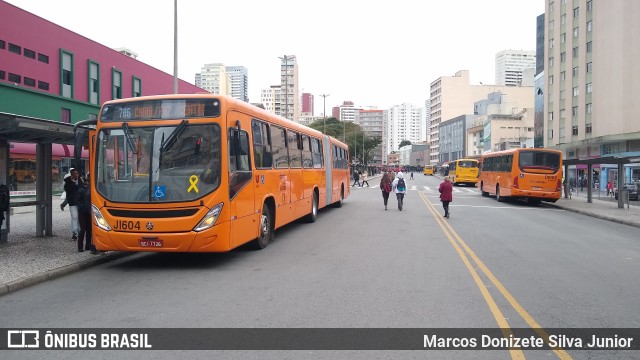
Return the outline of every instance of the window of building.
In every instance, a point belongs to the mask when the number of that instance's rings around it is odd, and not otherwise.
[[[578,38],[579,34],[579,28],[577,27],[573,29],[573,34],[574,38]]]
[[[554,59],[553,57],[549,57],[549,66],[552,67],[554,63]]]
[[[549,112],[548,115],[548,119],[549,121],[553,121],[554,117],[554,112]]]
[[[36,83],[35,79],[30,78],[26,77],[24,79],[24,85],[32,87],[35,87]]]
[[[574,18],[578,18],[579,16],[579,8],[574,8],[573,11],[573,16]]]
[[[586,93],[592,93],[592,83],[587,83],[586,86]]]
[[[592,43],[590,40],[588,43],[587,41],[586,47],[587,47],[586,51],[587,53],[591,53],[592,51]]]
[[[10,82],[17,83],[21,83],[21,76],[17,74],[9,73],[8,76],[8,81]]]
[[[122,98],[122,73],[119,71],[113,68],[112,73],[112,99],[118,99]]]
[[[578,76],[578,67],[576,67],[578,66],[574,67],[572,71],[572,75],[574,78]]]
[[[574,47],[572,51],[572,54],[574,58],[577,57],[578,57],[579,51],[579,47]]]
[[[565,90],[561,90],[559,91],[560,99],[563,100],[565,99]]]
[[[587,32],[591,32],[592,30],[592,22],[591,20],[587,22]]]
[[[48,91],[49,89],[49,83],[47,82],[42,81],[38,81],[38,89],[44,90]]]
[[[586,124],[585,127],[585,134],[591,134],[592,132],[592,124]]]
[[[579,89],[578,87],[574,87],[573,90],[573,95],[574,97],[579,95]]]
[[[549,30],[553,30],[554,28],[554,22],[555,21],[551,20],[549,22]]]
[[[71,98],[73,97],[73,54],[63,50],[60,50],[60,58],[61,65],[60,69],[61,79],[61,91],[60,95],[64,97]]]
[[[89,60],[88,63],[88,86],[89,102],[96,105],[100,104],[100,100],[99,91],[100,87],[99,74],[99,64]]]
[[[592,71],[592,63],[590,62],[586,64],[586,71],[587,73],[591,73]]]
[[[588,0],[586,4],[586,6],[587,12],[591,12],[592,10],[592,0]]]
[[[8,48],[9,52],[16,53],[16,54],[20,54],[22,53],[22,49],[20,46],[10,43]]]
[[[549,40],[549,48],[553,48],[554,46],[554,40],[553,38]]]
[[[39,53],[38,54],[38,61],[48,64],[49,62],[49,56]]]
[[[560,18],[561,24],[565,24],[566,22],[566,14],[562,14]]]
[[[5,49],[6,44],[4,40],[0,40],[0,49]]]
[[[566,53],[564,52],[563,51],[560,55],[561,64],[562,62],[563,64],[566,60]]]
[[[560,41],[561,43],[565,43],[566,41],[566,33],[562,33],[560,36]]]
[[[577,125],[573,125],[572,128],[572,134],[573,136],[577,136],[578,134],[578,127]]]
[[[586,105],[586,114],[591,114],[592,112],[592,105],[593,104],[589,103],[587,104]]]
[[[578,114],[578,107],[576,106],[575,105],[572,109],[572,116],[577,116]]]
[[[138,78],[134,76],[132,78],[132,96],[134,97],[138,97],[142,96],[141,89],[141,79]]]
[[[560,109],[559,115],[561,120],[564,120],[565,118],[565,109]]]
[[[61,114],[60,121],[64,123],[71,123],[71,110],[66,108],[61,108]]]
[[[28,58],[35,59],[35,54],[36,54],[33,50],[27,49],[25,47],[23,55]]]
[[[549,129],[548,132],[548,139],[553,139],[553,129]]]
[[[6,75],[5,71],[0,70],[0,80],[4,80]]]
[[[554,79],[553,75],[550,75],[549,78],[549,85],[553,85],[553,81]]]
[[[560,80],[563,81],[566,79],[566,73],[565,71],[561,71],[560,74]]]

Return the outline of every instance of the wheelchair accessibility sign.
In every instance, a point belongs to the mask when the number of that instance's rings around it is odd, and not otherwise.
[[[159,199],[165,199],[166,197],[167,189],[166,185],[161,185],[163,186],[157,185],[153,187],[153,194],[154,198]]]

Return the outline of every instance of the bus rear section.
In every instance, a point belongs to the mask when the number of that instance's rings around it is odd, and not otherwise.
[[[540,201],[555,202],[560,198],[562,185],[561,152],[557,151],[542,151],[522,150],[517,153],[517,163],[513,163],[512,177],[513,181],[512,186],[511,196],[515,198],[523,198],[532,203],[539,203]]]
[[[474,159],[462,159],[449,163],[449,175],[453,184],[454,185],[465,184],[473,186],[478,182],[479,168],[478,166],[479,162]]]
[[[434,175],[434,166],[432,165],[425,165],[424,167],[423,174],[426,175]]]

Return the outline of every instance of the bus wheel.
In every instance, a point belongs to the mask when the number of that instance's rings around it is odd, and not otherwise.
[[[504,197],[501,196],[500,193],[499,185],[497,185],[496,188],[496,199],[498,202],[502,202],[504,201]]]
[[[273,238],[274,234],[272,223],[273,223],[270,208],[264,203],[260,221],[260,225],[258,238],[253,241],[252,246],[257,250],[264,249]]]
[[[342,185],[341,187],[340,195],[339,200],[333,205],[337,208],[341,208],[343,206],[344,196],[344,188]]]
[[[309,223],[313,223],[316,221],[318,212],[318,196],[316,192],[314,190],[313,195],[311,209],[310,213],[306,216],[304,220]]]
[[[483,183],[480,184],[481,195],[484,197],[490,196],[489,195],[489,193],[483,190]]]
[[[528,198],[527,201],[529,205],[540,205],[541,203],[541,199],[532,198]]]

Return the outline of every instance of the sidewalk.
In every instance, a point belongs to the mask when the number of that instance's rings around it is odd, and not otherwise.
[[[77,245],[75,241],[71,241],[70,218],[68,208],[63,211],[59,209],[60,199],[53,198],[53,237],[35,237],[35,206],[13,208],[14,212],[11,218],[11,231],[6,244],[0,244],[0,296],[7,294],[32,285],[122,257],[131,254],[127,252],[109,252],[93,255],[86,251],[81,253],[77,251]],[[587,202],[586,195],[578,197],[574,194],[571,200],[562,198],[555,203],[543,203],[543,206],[551,206],[602,219],[632,226],[640,227],[640,206],[631,205],[628,210],[626,204],[624,209],[618,208],[617,201],[594,198],[592,203]],[[379,174],[368,179],[378,181]]]

